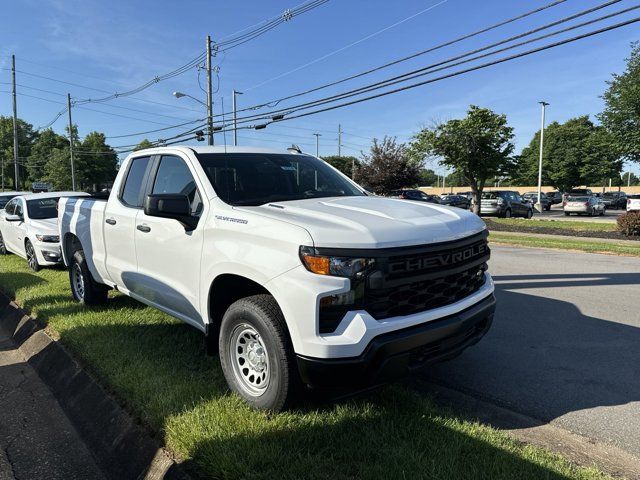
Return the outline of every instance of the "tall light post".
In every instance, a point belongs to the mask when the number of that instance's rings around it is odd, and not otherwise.
[[[546,107],[550,104],[544,101],[537,102],[541,105],[541,118],[540,141],[539,164],[537,196],[537,203],[536,207],[540,213],[542,210],[541,199],[542,175],[543,148],[544,135],[545,115]]]
[[[17,106],[16,79],[15,55],[12,55],[12,96],[13,118],[13,145],[14,167],[14,190],[16,191],[20,190],[19,183],[19,152],[18,129]]]
[[[237,107],[236,96],[238,95],[242,95],[242,92],[236,91],[235,88],[232,92],[232,99],[233,121],[233,142],[234,146],[238,146],[237,135]]]
[[[319,137],[322,135],[319,133],[313,133],[313,134],[316,138],[316,157],[320,158],[319,157]]]

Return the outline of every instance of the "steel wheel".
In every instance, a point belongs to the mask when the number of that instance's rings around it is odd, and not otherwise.
[[[36,253],[30,241],[27,241],[25,245],[25,251],[27,259],[28,265],[33,271],[38,271],[40,267],[37,258]]]
[[[75,261],[72,266],[71,275],[71,285],[73,289],[75,296],[80,299],[84,299],[85,291],[84,281],[80,265]]]
[[[245,323],[236,326],[232,332],[229,344],[229,357],[233,365],[233,372],[241,388],[248,394],[256,397],[262,395],[268,387],[270,378],[270,374],[268,353],[261,337],[254,327]]]

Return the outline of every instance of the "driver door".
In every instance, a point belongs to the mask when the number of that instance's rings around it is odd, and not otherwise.
[[[14,214],[18,199],[14,198],[7,203],[2,219],[1,231],[5,245],[10,251],[15,252],[16,238],[16,224],[19,222],[10,222],[6,220],[6,217]]]

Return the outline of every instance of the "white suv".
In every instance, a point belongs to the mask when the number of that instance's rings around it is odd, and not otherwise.
[[[277,410],[293,401],[302,386],[359,388],[386,381],[455,355],[481,339],[491,325],[495,304],[493,283],[486,269],[489,256],[486,226],[476,215],[460,209],[434,204],[368,196],[364,189],[322,160],[306,154],[240,147],[182,147],[145,149],[128,156],[119,172],[108,200],[61,199],[59,224],[65,262],[69,266],[71,291],[78,302],[93,304],[105,301],[110,287],[182,320],[205,333],[210,352],[218,350],[224,374],[231,388],[256,407]]]

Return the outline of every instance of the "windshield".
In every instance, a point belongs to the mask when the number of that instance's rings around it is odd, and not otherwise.
[[[38,220],[41,219],[46,219],[55,218],[58,216],[57,207],[59,197],[52,198],[47,198],[27,201],[27,209],[29,218]]]
[[[485,192],[483,193],[482,194],[481,199],[495,199],[499,197],[499,195],[495,192]]]
[[[588,202],[590,197],[584,196],[570,196],[566,199],[569,201],[578,202]]]
[[[323,161],[307,155],[256,153],[211,153],[209,154],[198,154],[199,161],[219,197],[228,204],[237,205],[257,206],[270,202],[278,202],[314,198],[352,196],[364,196],[364,193],[334,170]]]

